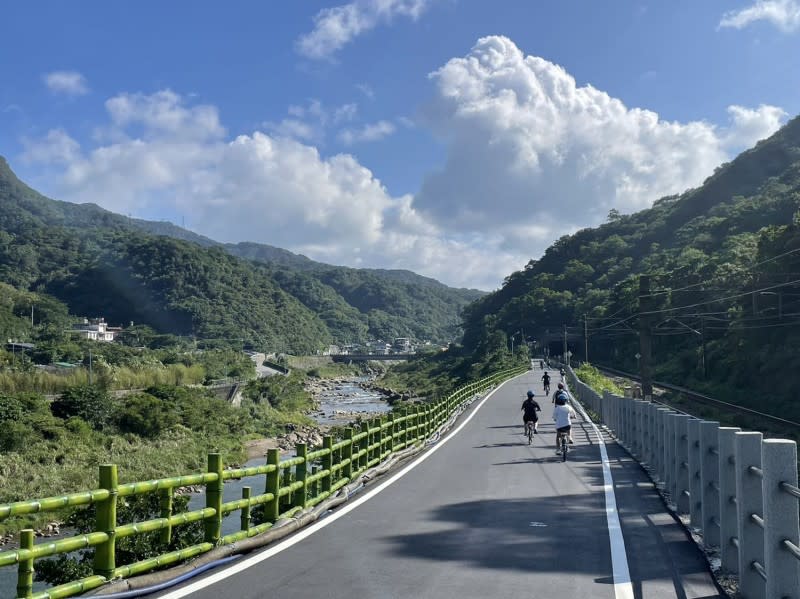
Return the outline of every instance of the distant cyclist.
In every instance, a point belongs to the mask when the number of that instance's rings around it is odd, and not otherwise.
[[[570,444],[572,444],[571,433],[571,419],[577,416],[574,410],[567,401],[566,393],[557,397],[553,414],[553,418],[555,422],[556,430],[556,454],[561,454],[560,441],[562,436],[566,435]]]
[[[543,383],[545,395],[549,395],[550,387],[550,376],[549,374],[546,370],[541,378],[541,379]]]
[[[561,366],[559,373],[560,373],[560,376],[562,383],[565,379],[565,369],[562,367]]]
[[[534,434],[538,434],[538,416],[537,412],[541,411],[541,407],[535,400],[533,391],[529,390],[527,393],[527,397],[522,405],[524,429],[527,434],[527,427],[532,425]]]
[[[544,370],[544,362],[545,361],[541,360],[539,362],[540,369]]]

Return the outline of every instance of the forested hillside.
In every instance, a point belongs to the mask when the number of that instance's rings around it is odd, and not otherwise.
[[[4,159],[0,158],[0,280],[20,290],[47,293],[64,303],[73,315],[103,316],[112,324],[144,323],[164,332],[210,338],[233,339],[266,350],[309,352],[333,342],[346,343],[401,336],[443,343],[459,337],[460,309],[482,293],[472,290],[454,289],[407,271],[383,271],[345,268],[322,264],[278,248],[255,243],[221,244],[168,223],[144,221],[112,213],[92,204],[79,205],[47,199],[18,180]]]
[[[578,359],[584,355],[584,325],[588,333],[589,360],[632,370],[637,368],[639,301],[639,274],[650,274],[655,377],[699,389],[771,412],[800,419],[800,404],[794,399],[800,358],[794,349],[800,339],[800,118],[795,118],[770,138],[721,167],[698,188],[656,201],[653,207],[628,216],[611,211],[607,224],[560,238],[538,259],[531,260],[523,270],[509,275],[501,289],[475,302],[465,311],[465,347],[478,348],[491,332],[501,331],[508,335],[522,328],[529,340],[536,339],[540,351],[547,342],[552,354],[562,353],[562,325],[568,325],[569,348]]]

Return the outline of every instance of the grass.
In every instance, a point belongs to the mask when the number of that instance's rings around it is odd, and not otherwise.
[[[585,363],[574,371],[577,377],[583,382],[598,393],[602,394],[603,390],[614,394],[623,395],[623,389],[612,380],[601,373],[594,367],[589,364]]]

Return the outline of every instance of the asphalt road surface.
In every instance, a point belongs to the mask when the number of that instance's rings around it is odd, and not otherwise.
[[[660,598],[702,599],[722,596],[714,584],[703,555],[667,511],[641,467],[610,439],[604,440],[613,488],[622,535],[608,533],[614,514],[608,515],[600,440],[591,423],[580,421],[573,427],[574,444],[565,463],[555,454],[551,399],[544,397],[538,368],[503,385],[483,403],[478,402],[458,421],[456,433],[406,466],[376,482],[351,500],[357,507],[346,506],[286,540],[232,564],[233,569],[215,571],[162,593],[160,597],[305,599],[310,598],[432,598],[548,597],[621,599]],[[542,407],[539,431],[530,447],[523,433],[520,409],[527,389],[533,389]],[[264,557],[261,561],[221,579],[238,567]]]

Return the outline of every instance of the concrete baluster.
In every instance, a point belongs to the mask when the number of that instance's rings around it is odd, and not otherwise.
[[[720,543],[720,502],[719,472],[720,468],[718,447],[719,445],[719,422],[704,421],[701,426],[701,484],[702,492],[701,501],[703,540],[705,547],[718,547]]]
[[[720,479],[719,483],[720,525],[721,564],[724,571],[734,574],[738,572],[738,552],[732,539],[737,536],[736,483],[735,452],[735,434],[741,430],[735,427],[719,427],[719,471]]]
[[[677,504],[677,481],[679,473],[679,465],[677,459],[677,421],[680,414],[673,411],[668,415],[667,424],[667,430],[668,434],[667,443],[667,452],[668,492],[673,504]]]
[[[675,502],[678,513],[683,514],[688,514],[690,510],[689,505],[690,482],[689,469],[689,451],[688,428],[691,417],[684,414],[678,414],[676,417],[676,461],[677,469]]]
[[[765,568],[767,573],[766,596],[795,599],[800,598],[800,561],[788,551],[784,544],[785,539],[797,546],[800,535],[800,524],[797,498],[782,489],[781,483],[788,483],[796,487],[798,483],[796,442],[784,439],[767,439],[762,442],[762,465],[763,475],[762,486],[764,501],[764,528]]]
[[[761,468],[762,451],[761,453],[762,434],[757,432],[740,432],[735,434],[737,516],[739,587],[740,596],[750,599],[766,599],[766,585],[753,567],[754,561],[764,565],[764,532],[751,518],[752,514],[763,516],[762,481],[749,467]]]
[[[690,519],[690,523],[693,528],[702,529],[702,515],[701,511],[702,493],[701,478],[700,473],[701,465],[700,432],[702,420],[693,419],[688,422],[688,454],[689,476],[690,504],[689,508]]]

